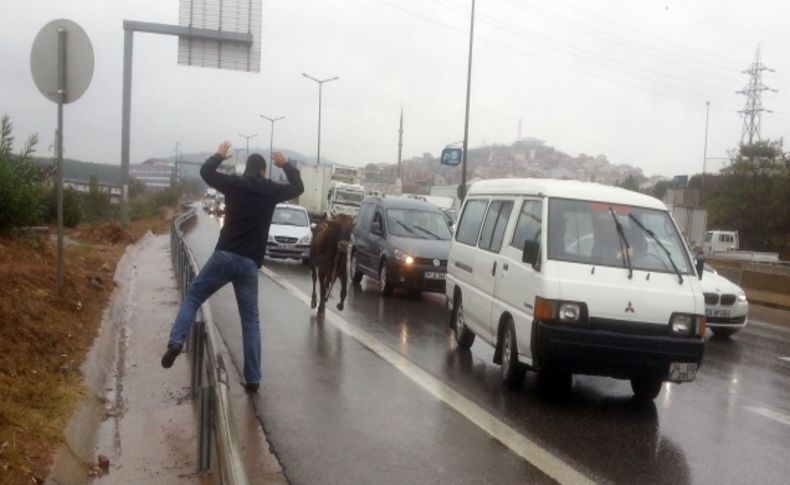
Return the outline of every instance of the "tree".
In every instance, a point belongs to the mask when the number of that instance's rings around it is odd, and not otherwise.
[[[639,192],[639,182],[633,174],[629,174],[627,178],[623,181],[617,183],[617,186],[628,190],[635,191]]]
[[[790,233],[790,165],[783,151],[782,140],[775,141],[765,140],[749,145],[742,145],[718,178],[715,192],[711,193],[706,189],[706,207],[709,213],[709,227],[738,230],[743,248],[759,250],[771,249],[772,245],[770,241],[777,236]]]
[[[30,158],[35,149],[38,139],[36,134],[29,137],[18,155],[13,154],[13,124],[8,115],[3,115],[0,119],[0,200],[3,204],[0,208],[0,232],[6,232],[12,228],[38,223],[39,212],[40,184],[44,177],[44,173],[42,169],[32,164]]]

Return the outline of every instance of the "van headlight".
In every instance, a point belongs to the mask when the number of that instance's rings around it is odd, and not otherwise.
[[[588,318],[588,313],[586,304],[582,302],[575,302],[545,299],[546,298],[536,297],[533,310],[535,318],[546,323],[556,322],[563,323],[576,323],[585,322]]]
[[[737,298],[739,302],[746,302],[747,300],[746,294],[744,292],[740,292],[738,295],[738,298]]]
[[[303,236],[298,240],[297,244],[303,245],[310,244],[311,242],[311,234],[307,234]]]
[[[704,336],[706,325],[705,317],[698,315],[683,314],[677,313],[672,315],[670,322],[671,332],[673,335],[686,336]]]
[[[579,303],[571,302],[561,302],[558,309],[558,319],[563,322],[567,322],[571,323],[578,322],[581,317],[581,306]]]
[[[394,257],[397,261],[402,262],[408,265],[410,265],[414,263],[414,259],[413,257],[398,249],[395,249],[393,255],[394,253]]]
[[[274,243],[275,241],[271,233],[268,234],[267,242],[269,242]]]

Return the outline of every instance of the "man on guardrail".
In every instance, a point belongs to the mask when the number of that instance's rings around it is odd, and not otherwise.
[[[215,251],[192,283],[179,311],[171,331],[167,348],[161,362],[163,368],[170,368],[182,349],[189,330],[201,305],[214,293],[227,283],[232,283],[236,297],[242,325],[245,388],[249,392],[257,392],[261,376],[261,348],[258,305],[258,270],[262,264],[273,213],[277,204],[296,197],[305,191],[299,172],[280,152],[273,152],[272,159],[274,165],[282,169],[290,184],[279,184],[265,178],[266,164],[265,158],[256,152],[248,157],[244,174],[240,176],[220,173],[216,170],[222,162],[230,157],[230,142],[223,142],[216,153],[205,161],[200,171],[202,177],[207,184],[225,195],[226,210],[225,219]]]

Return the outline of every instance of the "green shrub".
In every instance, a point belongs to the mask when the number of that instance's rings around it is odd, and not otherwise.
[[[65,227],[74,228],[82,222],[83,216],[83,211],[81,198],[79,193],[70,187],[63,190],[63,223]],[[57,223],[56,189],[52,189],[46,194],[43,202],[44,212],[43,217],[47,223]]]
[[[31,163],[29,157],[33,152],[38,139],[36,135],[30,136],[19,155],[13,154],[13,125],[8,116],[4,115],[0,120],[0,232],[6,232],[12,228],[22,226],[33,225],[39,222],[40,209],[39,205],[40,183],[42,179],[42,170]]]

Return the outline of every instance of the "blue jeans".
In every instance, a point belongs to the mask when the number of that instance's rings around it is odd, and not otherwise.
[[[169,343],[183,345],[200,306],[212,295],[228,282],[233,284],[241,321],[242,329],[245,381],[249,383],[258,383],[261,378],[261,343],[258,304],[258,268],[256,263],[250,259],[227,251],[215,251],[193,281],[182,303],[169,337]]]

